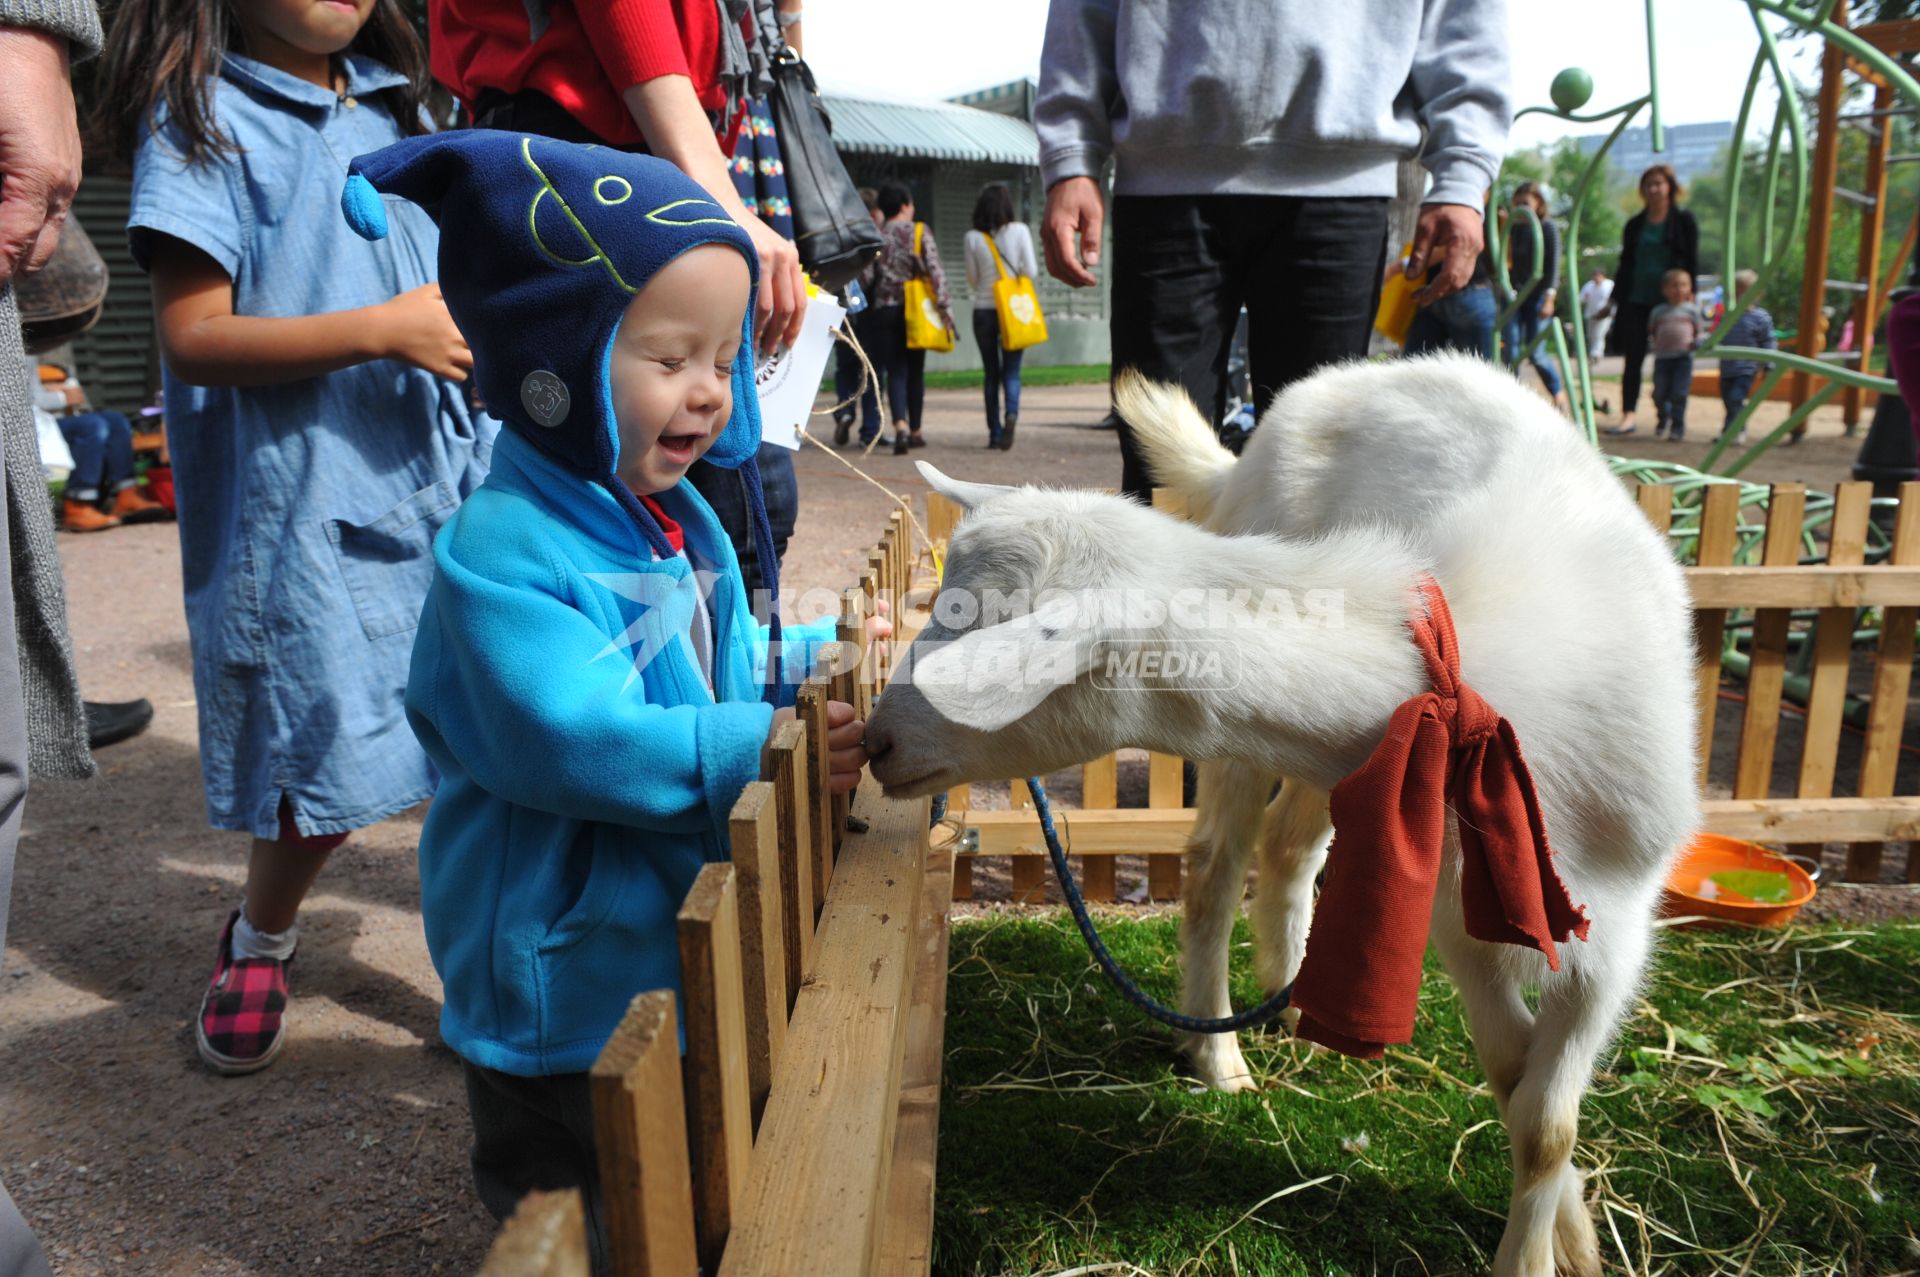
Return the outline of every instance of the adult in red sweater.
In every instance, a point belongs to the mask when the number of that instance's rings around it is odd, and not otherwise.
[[[432,75],[466,104],[479,124],[648,151],[675,164],[712,195],[746,229],[761,259],[756,339],[761,349],[798,337],[807,295],[796,249],[743,206],[727,166],[738,123],[738,95],[730,95],[720,69],[727,36],[712,0],[433,0],[429,6]]]

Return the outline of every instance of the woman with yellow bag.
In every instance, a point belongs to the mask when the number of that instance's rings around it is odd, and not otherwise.
[[[982,188],[972,215],[973,228],[963,240],[967,275],[974,296],[973,329],[983,359],[986,410],[990,448],[1009,450],[1013,443],[1019,407],[1020,371],[1024,349],[1048,339],[1034,284],[1038,266],[1029,227],[1017,220],[1012,195],[1004,183],[991,183]],[[1003,428],[1000,403],[1003,386],[1006,403]]]
[[[869,322],[873,362],[887,380],[887,397],[895,431],[893,451],[897,455],[925,445],[920,433],[924,396],[924,369],[927,350],[952,350],[954,337],[951,303],[934,236],[925,225],[916,221],[911,193],[903,183],[887,182],[878,189],[878,205],[885,219],[882,225],[883,249],[873,268],[875,278]],[[862,442],[870,441],[879,429],[878,421],[863,422]]]

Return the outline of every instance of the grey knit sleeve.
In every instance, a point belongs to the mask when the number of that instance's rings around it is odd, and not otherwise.
[[[0,26],[34,29],[65,37],[71,44],[70,57],[74,63],[99,53],[104,39],[96,0],[0,0]]]

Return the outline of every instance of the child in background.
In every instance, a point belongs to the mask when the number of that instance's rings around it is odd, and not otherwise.
[[[1720,365],[1720,389],[1725,415],[1723,434],[1733,428],[1735,420],[1743,409],[1759,372],[1772,368],[1771,364],[1753,360],[1723,359]],[[1772,319],[1768,311],[1756,303],[1739,315],[1727,333],[1723,345],[1773,350],[1777,348]],[[1758,280],[1757,272],[1743,268],[1735,273],[1735,307],[1745,303]],[[1747,443],[1747,432],[1741,428],[1736,442]]]
[[[1666,302],[1652,309],[1648,322],[1650,344],[1654,357],[1653,396],[1658,417],[1654,436],[1678,442],[1685,437],[1685,420],[1693,369],[1693,354],[1708,328],[1693,297],[1691,276],[1684,269],[1674,268],[1662,275],[1662,292]]]
[[[151,273],[174,467],[204,787],[212,825],[253,834],[243,903],[226,917],[195,1029],[199,1056],[218,1073],[250,1073],[274,1060],[286,1036],[287,970],[298,944],[297,911],[326,858],[348,835],[429,798],[435,773],[403,719],[411,637],[432,576],[431,537],[483,476],[494,427],[470,412],[461,385],[472,359],[433,282],[437,230],[420,210],[397,210],[391,238],[376,247],[354,237],[337,212],[351,157],[423,131],[424,53],[398,0],[255,0],[241,5],[187,0],[122,0],[104,58],[99,130],[135,164],[128,232],[135,260]]]
[[[728,814],[747,783],[759,777],[765,745],[815,648],[833,638],[833,619],[787,633],[775,674],[728,536],[685,474],[698,457],[741,471],[755,499],[760,428],[749,327],[758,259],[748,235],[694,182],[665,160],[489,129],[407,141],[354,161],[345,213],[362,234],[382,234],[387,212],[376,191],[403,196],[434,213],[445,235],[440,275],[449,306],[474,343],[477,386],[504,418],[489,477],[435,541],[436,575],[420,622],[407,698],[410,721],[442,775],[419,846],[425,937],[444,988],[442,1036],[463,1061],[475,1140],[472,1163],[481,1201],[502,1219],[531,1188],[581,1187],[598,1271],[606,1262],[587,1072],[637,992],[681,986],[674,915],[703,864],[728,858]],[[851,706],[828,705],[831,783],[850,790],[867,756]],[[757,498],[750,511],[759,545],[770,536]]]

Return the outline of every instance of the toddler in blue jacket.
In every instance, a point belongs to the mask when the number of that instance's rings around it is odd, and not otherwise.
[[[769,670],[769,640],[750,610],[729,538],[684,476],[696,457],[742,469],[750,495],[760,492],[753,461],[761,433],[749,337],[757,255],[745,232],[692,181],[658,158],[477,129],[409,140],[355,160],[343,203],[349,223],[372,238],[385,227],[381,191],[416,201],[440,222],[442,295],[473,350],[478,391],[503,424],[489,475],[435,539],[436,574],[418,629],[406,699],[409,721],[441,775],[419,847],[425,937],[444,988],[441,1034],[465,1062],[479,1195],[499,1218],[530,1188],[582,1187],[596,1252],[604,1252],[586,1072],[638,991],[680,987],[674,916],[702,864],[727,858],[729,809],[760,769],[764,743],[819,646],[833,638],[831,618],[772,644],[786,670]],[[849,789],[865,760],[861,723],[838,702],[828,709],[834,784]]]

